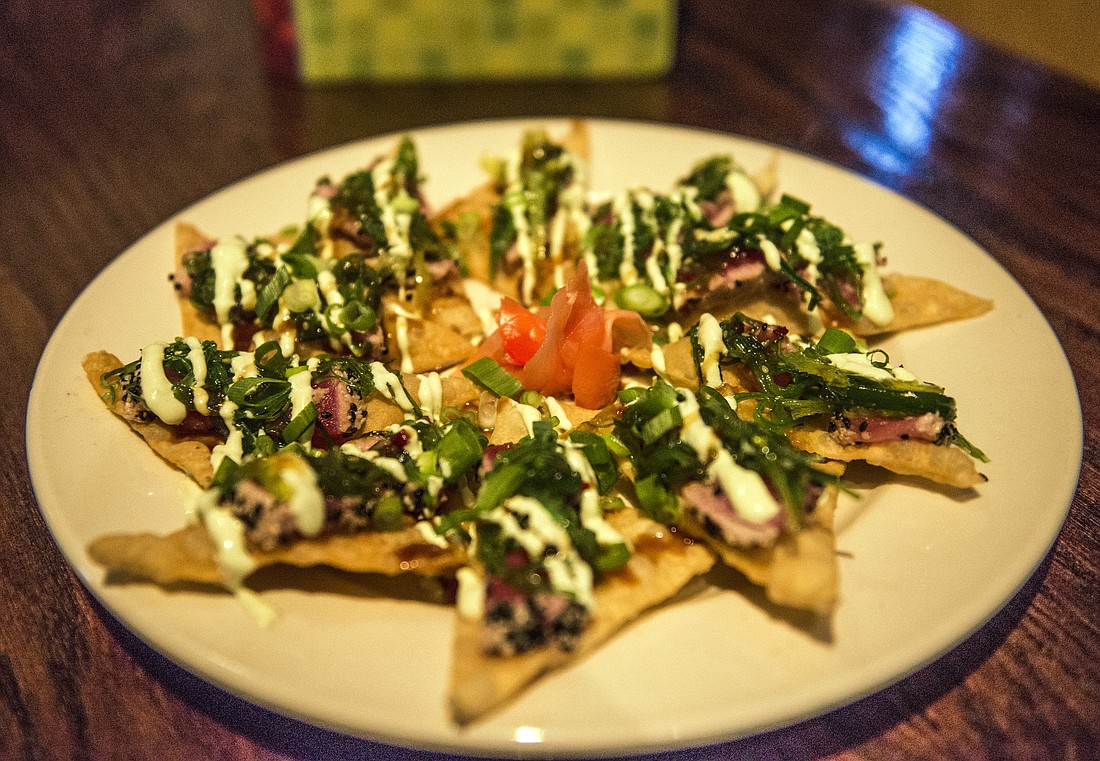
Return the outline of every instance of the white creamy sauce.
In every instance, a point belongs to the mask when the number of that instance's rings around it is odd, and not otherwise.
[[[629,192],[624,190],[614,194],[612,205],[620,226],[620,232],[623,242],[623,252],[618,274],[623,286],[627,286],[637,282],[638,276],[634,261],[635,255],[634,245],[635,225],[632,200]]]
[[[427,520],[420,520],[414,524],[415,529],[420,533],[425,542],[446,550],[449,546],[448,540],[436,533],[433,523]]]
[[[217,490],[207,490],[196,497],[189,510],[201,520],[212,540],[215,548],[215,561],[224,585],[234,596],[253,620],[260,626],[266,628],[277,619],[276,611],[251,590],[243,586],[244,579],[255,569],[257,564],[247,551],[245,541],[245,525],[228,510],[217,505],[218,495]]]
[[[187,407],[174,396],[171,382],[166,376],[163,364],[166,345],[162,343],[154,343],[147,346],[142,350],[140,387],[142,396],[149,409],[165,424],[174,425],[181,423],[187,415]]]
[[[651,348],[651,362],[654,373],[661,379],[671,383],[667,374],[666,361],[662,347],[657,344],[653,344]]]
[[[317,285],[327,305],[341,305],[345,302],[342,295],[339,291],[338,284],[335,276],[330,270],[320,270],[317,276]]]
[[[485,583],[479,574],[468,566],[456,570],[456,578],[458,585],[456,596],[456,605],[460,615],[468,619],[477,619],[481,617],[484,611],[485,591]]]
[[[438,373],[433,371],[425,375],[419,376],[419,382],[418,395],[421,408],[430,420],[438,421],[442,415],[443,397],[442,381]]]
[[[213,304],[218,323],[222,326],[223,349],[233,349],[231,331],[227,334],[225,328],[229,326],[230,312],[236,301],[236,292],[248,267],[247,246],[241,237],[221,238],[212,248],[210,253],[211,265],[214,271],[214,289]]]
[[[754,211],[760,207],[762,199],[760,192],[750,177],[739,167],[734,166],[727,176],[726,184],[730,191],[733,200],[735,212],[740,213]]]
[[[795,239],[795,246],[798,253],[807,263],[805,278],[810,284],[816,284],[819,274],[817,265],[822,261],[821,251],[813,234],[808,228],[803,228]]]
[[[211,451],[210,461],[215,474],[223,459],[227,457],[239,464],[243,457],[243,434],[235,425],[235,415],[238,408],[234,402],[227,399],[222,402],[219,408],[219,414],[225,423],[229,431],[225,442],[214,446]]]
[[[703,352],[701,364],[705,384],[712,387],[718,387],[722,384],[721,370],[719,364],[720,357],[728,350],[723,339],[721,326],[716,318],[710,313],[703,313],[698,322],[698,339]]]
[[[523,304],[530,304],[533,298],[536,275],[535,263],[537,254],[529,225],[521,174],[522,150],[517,149],[505,164],[507,184],[503,200],[511,215],[514,228],[516,232],[516,249],[523,267],[521,286]]]
[[[845,353],[843,354],[831,354],[826,357],[831,364],[847,372],[858,375],[872,380],[881,381],[899,380],[904,381],[920,381],[917,377],[902,367],[879,367],[872,364],[869,354],[859,353]]]
[[[573,428],[572,422],[561,405],[558,400],[551,396],[546,396],[544,399],[550,416],[557,418],[558,422],[556,429],[562,432],[566,432]]]
[[[401,378],[387,369],[382,363],[375,361],[370,366],[376,389],[386,398],[397,403],[404,412],[412,412],[416,406],[401,384]]]
[[[317,535],[325,525],[325,505],[324,496],[318,485],[316,473],[308,464],[296,458],[287,458],[284,462],[280,462],[281,469],[278,474],[283,483],[289,487],[290,495],[287,503],[295,517],[297,526],[301,534],[308,537]]]
[[[245,543],[245,526],[229,509],[218,506],[219,492],[215,489],[209,489],[198,495],[193,506],[193,511],[199,516],[212,539],[215,547],[215,560],[224,583],[229,589],[234,591],[239,588],[245,577],[256,568],[256,562],[248,553]]]
[[[782,263],[782,256],[780,251],[776,245],[771,240],[761,237],[759,241],[759,246],[768,268],[774,271],[779,271]]]
[[[678,406],[682,419],[681,440],[690,445],[707,469],[708,476],[717,481],[737,514],[746,521],[757,523],[771,519],[779,513],[780,506],[772,496],[760,475],[737,464],[726,449],[717,435],[701,418],[697,401],[693,393],[685,389],[676,389],[681,400]]]
[[[414,364],[411,357],[408,327],[408,317],[402,313],[398,313],[395,320],[395,331],[398,348],[401,359],[400,364],[402,372],[411,373],[414,369]]]
[[[539,502],[526,496],[515,495],[485,515],[483,519],[499,526],[504,535],[514,540],[532,558],[540,558],[548,546],[554,546],[557,551],[554,555],[544,561],[551,585],[557,591],[572,595],[581,605],[591,608],[593,601],[592,591],[593,577],[591,568],[582,560],[573,547],[566,530],[560,526]],[[518,516],[526,518],[527,529],[521,527]]]
[[[209,395],[204,387],[207,373],[207,365],[201,342],[196,338],[187,336],[184,340],[189,348],[188,359],[192,367],[194,382],[192,388],[193,400],[196,411],[205,416],[211,415],[208,405]]]
[[[484,284],[478,281],[467,279],[463,284],[463,289],[468,300],[479,320],[484,336],[489,336],[497,329],[496,314],[500,310],[501,294]]]
[[[580,516],[582,525],[594,533],[599,544],[608,545],[623,543],[624,539],[604,518],[599,503],[599,494],[595,472],[585,455],[570,442],[566,440],[563,444],[567,461],[570,467],[581,479],[583,484],[580,497]]]
[[[894,313],[892,305],[886,293],[876,264],[874,246],[866,243],[853,245],[854,257],[863,269],[862,308],[864,316],[879,326],[887,325],[894,320]]]
[[[533,424],[542,419],[542,415],[538,408],[519,402],[515,402],[514,407],[520,416],[528,436],[534,436]]]
[[[292,420],[312,402],[313,394],[311,373],[308,367],[297,370],[287,378],[291,386],[290,398],[291,404],[290,419]]]
[[[549,251],[551,260],[553,264],[553,282],[555,288],[561,288],[565,286],[563,260],[563,255],[569,218],[566,208],[559,208],[551,221],[549,233]]]

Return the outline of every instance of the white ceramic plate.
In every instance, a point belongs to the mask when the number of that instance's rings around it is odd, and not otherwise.
[[[61,321],[40,362],[28,409],[27,440],[31,474],[43,514],[63,551],[86,585],[120,620],[166,656],[223,688],[280,712],[349,733],[418,747],[490,754],[591,755],[681,747],[743,736],[799,721],[881,689],[945,652],[993,615],[1030,576],[1060,530],[1075,488],[1082,450],[1080,409],[1070,368],[1054,335],[1033,302],[1002,268],[968,238],[928,211],[864,179],[806,156],[780,152],[780,189],[812,202],[816,212],[844,226],[856,240],[884,240],[891,270],[944,278],[997,302],[995,312],[974,320],[911,332],[885,344],[893,360],[942,385],[959,401],[961,430],[990,456],[989,483],[965,497],[910,481],[882,485],[859,501],[845,500],[838,515],[842,599],[829,637],[813,636],[731,589],[712,590],[646,616],[584,662],[544,680],[503,711],[462,732],[452,725],[445,710],[452,611],[425,603],[372,598],[347,577],[315,578],[301,588],[262,592],[283,615],[273,628],[261,631],[229,595],[165,591],[146,585],[111,586],[84,553],[88,541],[106,532],[170,531],[183,524],[183,503],[191,487],[101,406],[79,369],[84,354],[102,348],[131,359],[149,342],[173,338],[180,331],[175,302],[165,277],[172,263],[172,219],[137,242],[94,280]],[[305,218],[305,199],[317,176],[340,176],[392,147],[395,138],[380,138],[312,155],[254,176],[201,201],[179,215],[212,235],[267,233]],[[698,158],[730,150],[750,170],[765,164],[775,148],[725,135],[645,124],[593,122],[593,188],[611,190],[631,184],[666,189]],[[495,122],[429,129],[415,133],[431,199],[439,205],[483,182],[478,158],[513,150],[523,125]]]

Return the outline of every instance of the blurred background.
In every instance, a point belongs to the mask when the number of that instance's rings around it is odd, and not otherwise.
[[[257,17],[266,31],[269,67],[285,76],[311,82],[360,80],[387,81],[419,79],[583,78],[657,77],[669,70],[675,56],[677,0],[473,0],[456,4],[447,0],[252,0]],[[919,0],[919,4],[985,41],[1047,65],[1100,87],[1100,16],[1092,0]]]
[[[1093,0],[1004,0],[998,3],[987,0],[918,0],[920,4],[983,40],[1018,53],[1086,81],[1095,87],[1100,85],[1100,6]]]

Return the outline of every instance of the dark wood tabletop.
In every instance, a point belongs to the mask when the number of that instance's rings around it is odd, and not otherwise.
[[[432,758],[428,752],[401,751],[303,724],[256,707],[194,677],[142,643],[94,602],[62,558],[39,512],[30,481],[24,439],[26,403],[40,354],[67,308],[97,272],[146,231],[192,202],[242,177],[296,156],[365,136],[470,119],[569,115],[650,120],[742,134],[820,157],[876,180],[933,210],[985,247],[1032,295],[1066,350],[1077,380],[1084,416],[1084,459],[1077,494],[1051,554],[1003,610],[951,652],[892,687],[802,724],[725,745],[670,754],[671,758],[1100,758],[1100,231],[1100,92],[1033,63],[988,47],[913,5],[846,0],[750,2],[746,0],[682,0],[677,60],[669,76],[655,81],[303,86],[268,76],[249,4],[222,0],[8,0],[0,6],[0,316],[4,360],[0,383],[0,751],[2,759]]]

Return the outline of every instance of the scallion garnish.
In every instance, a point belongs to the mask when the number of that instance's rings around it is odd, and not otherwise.
[[[515,377],[510,374],[498,363],[490,357],[482,357],[461,370],[464,375],[480,387],[499,397],[513,397],[523,391],[523,386]]]

